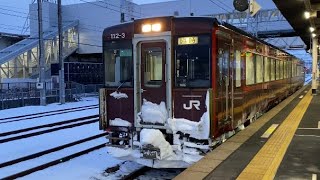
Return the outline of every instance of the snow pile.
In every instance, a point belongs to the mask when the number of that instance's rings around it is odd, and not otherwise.
[[[120,118],[116,118],[113,120],[109,120],[110,127],[111,126],[121,126],[126,127],[130,127],[133,125],[131,123],[125,120],[123,120]]]
[[[114,157],[118,158],[128,156],[130,156],[132,152],[131,149],[126,149],[114,147],[107,147],[107,150],[108,154],[112,155]]]
[[[204,157],[200,155],[190,154],[184,154],[183,159],[183,161],[188,163],[191,164],[192,164],[199,161],[199,160],[203,158]]]
[[[116,99],[128,98],[127,94],[115,91],[116,92],[111,93],[110,96],[114,97]]]
[[[150,144],[154,146],[155,147],[160,149],[160,153],[161,159],[164,159],[174,154],[171,146],[165,139],[161,131],[157,129],[142,129],[140,133],[140,141],[141,145],[145,145]]]
[[[141,117],[143,121],[143,122],[147,122],[155,124],[156,123],[165,124],[166,121],[168,117],[168,112],[167,114],[166,106],[164,102],[161,102],[159,105],[148,101],[145,99],[143,99],[143,104],[141,110]]]

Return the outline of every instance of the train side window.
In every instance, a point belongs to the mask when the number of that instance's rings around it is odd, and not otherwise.
[[[302,68],[299,64],[297,67],[297,76],[301,76],[303,71],[302,72]]]
[[[291,67],[292,71],[292,77],[295,77],[295,71],[294,70],[295,64],[296,63],[292,62],[292,69]]]
[[[280,69],[279,71],[280,73],[280,77],[278,78],[283,79],[284,77],[284,64],[283,66],[284,62],[282,61],[283,60],[279,61],[280,67],[279,65]]]
[[[292,76],[292,62],[290,61],[288,61],[288,78],[291,78]]]
[[[296,78],[297,74],[297,64],[295,64],[295,69],[294,67],[295,75],[294,75]]]
[[[270,80],[270,63],[271,65],[270,61],[270,58],[266,57],[264,57],[264,80],[265,82],[269,82]]]
[[[149,48],[145,50],[145,58],[144,77],[144,82],[146,86],[159,87],[162,85],[162,72],[163,74],[162,67],[162,52],[161,48]]]
[[[276,67],[275,60],[276,59],[270,59],[271,69],[270,70],[271,74],[270,72],[271,76],[270,80],[273,81],[275,80],[276,73],[275,72],[275,67],[276,69],[275,65]]]
[[[254,57],[253,53],[246,53],[246,85],[251,85],[255,83],[255,74],[254,61]]]
[[[260,55],[256,55],[256,83],[260,83],[263,82],[263,57]]]
[[[235,80],[236,82],[235,83],[236,87],[241,87],[241,52],[238,50],[236,50],[236,54],[235,58],[236,56],[235,63],[235,75],[236,73]]]
[[[284,61],[284,78],[288,78],[288,74],[287,76],[288,72],[287,69],[288,69],[287,65],[288,67],[288,62],[286,61]]]
[[[276,80],[279,80],[280,78],[280,61],[278,60],[276,60]]]

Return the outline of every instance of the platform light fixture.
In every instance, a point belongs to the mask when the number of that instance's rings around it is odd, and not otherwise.
[[[309,19],[311,15],[312,14],[308,11],[305,11],[304,13],[304,17],[307,19]]]
[[[317,36],[315,35],[317,34],[313,33],[311,34],[313,38]]]
[[[315,28],[314,27],[310,27],[309,29],[311,33],[315,31]]]
[[[314,11],[309,12],[311,11],[305,11],[304,13],[304,17],[307,19],[315,17],[317,17],[317,13],[318,12]]]

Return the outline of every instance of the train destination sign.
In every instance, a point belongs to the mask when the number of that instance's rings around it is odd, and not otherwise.
[[[178,38],[178,45],[187,45],[198,44],[198,37],[196,36],[193,36],[189,37],[182,37]]]

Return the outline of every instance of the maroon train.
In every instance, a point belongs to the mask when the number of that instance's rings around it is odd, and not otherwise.
[[[304,85],[304,79],[303,62],[293,56],[230,25],[208,17],[159,17],[155,18],[141,19],[135,21],[106,28],[103,33],[103,52],[105,71],[105,87],[100,90],[100,129],[109,132],[108,150],[110,154],[121,159],[133,160],[145,165],[153,167],[186,167],[198,160],[214,146],[243,128],[270,108]]]

